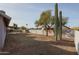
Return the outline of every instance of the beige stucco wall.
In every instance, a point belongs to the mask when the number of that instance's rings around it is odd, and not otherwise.
[[[0,48],[3,48],[5,40],[6,34],[6,28],[4,24],[3,17],[0,16]]]
[[[79,55],[79,31],[76,31],[75,29],[75,39],[74,37],[75,47],[77,52]]]

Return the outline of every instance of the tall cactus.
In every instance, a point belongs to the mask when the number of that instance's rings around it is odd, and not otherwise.
[[[59,36],[61,41],[62,39],[62,11],[60,11],[59,14],[59,20],[60,24],[59,29]]]
[[[58,4],[56,2],[55,7],[55,31],[56,41],[58,38],[58,30],[59,24],[58,13]]]

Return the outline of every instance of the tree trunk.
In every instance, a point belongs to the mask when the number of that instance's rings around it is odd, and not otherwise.
[[[48,36],[48,29],[46,27],[46,36]]]

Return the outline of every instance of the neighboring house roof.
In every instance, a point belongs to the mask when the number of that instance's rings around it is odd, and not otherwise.
[[[11,19],[11,17],[7,15],[6,15],[5,11],[1,10],[0,11],[0,17],[1,15],[4,19],[5,25],[8,26]]]
[[[73,30],[73,29],[66,26],[62,26],[62,29],[69,30]],[[41,30],[43,28],[31,28],[28,30]],[[51,30],[49,29],[53,30],[55,28],[51,27],[53,28],[49,27],[46,29]],[[45,28],[44,29],[45,31]]]
[[[67,26],[62,26],[66,29],[73,30],[73,29]]]

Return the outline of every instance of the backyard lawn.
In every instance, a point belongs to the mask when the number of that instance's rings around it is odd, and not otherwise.
[[[4,52],[9,52],[9,54],[14,54],[12,55],[16,54],[20,54],[31,55],[63,55],[61,54],[68,55],[72,55],[76,54],[76,52],[73,40],[71,39],[66,39],[64,38],[63,40],[59,40],[57,41],[53,38],[55,37],[47,36],[49,37],[46,36],[34,34],[28,33],[27,34],[23,33],[11,33],[7,35],[7,39],[5,45],[3,49]]]

